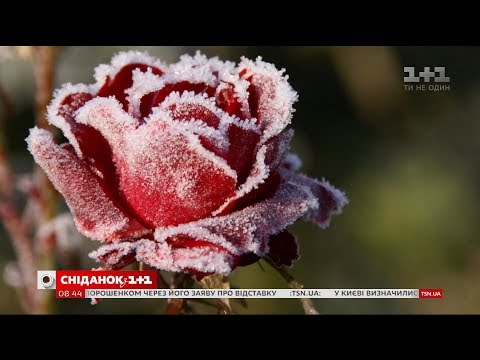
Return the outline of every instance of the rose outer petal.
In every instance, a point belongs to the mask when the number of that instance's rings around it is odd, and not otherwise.
[[[217,247],[206,245],[200,246],[180,247],[176,247],[166,242],[160,243],[146,239],[142,239],[132,243],[126,242],[102,246],[97,250],[89,254],[91,258],[104,263],[108,268],[117,269],[135,261],[141,262],[162,270],[180,272],[184,271],[199,274],[210,273],[229,274],[233,269],[235,262],[235,258],[232,254]]]
[[[34,157],[36,162],[40,165],[56,188],[64,197],[73,215],[77,228],[86,236],[95,240],[104,241],[113,241],[128,238],[134,238],[149,232],[141,224],[124,213],[112,200],[106,193],[97,179],[92,173],[85,162],[79,159],[71,147],[58,145],[53,142],[52,135],[47,131],[34,127],[27,138],[28,148]]]
[[[122,202],[122,200],[118,195],[118,190],[116,172],[113,162],[113,158],[111,149],[105,138],[95,129],[85,124],[78,123],[75,118],[75,112],[93,98],[92,93],[82,92],[75,92],[75,87],[65,87],[57,94],[55,99],[49,109],[49,119],[52,124],[63,124],[62,129],[64,133],[69,139],[72,145],[77,145],[76,151],[78,156],[89,165],[95,176],[97,176],[101,182],[108,185],[110,194],[116,197],[117,202]]]
[[[329,182],[324,179],[321,181],[307,176],[303,174],[288,170],[288,168],[283,167],[280,171],[282,178],[308,187],[312,193],[318,200],[319,204],[318,208],[310,210],[306,216],[309,221],[310,220],[323,229],[327,228],[329,226],[332,216],[335,215],[341,214],[344,206],[348,204],[348,199],[344,193],[330,184]]]
[[[268,252],[268,240],[270,236],[280,232],[310,211],[318,207],[318,201],[307,187],[292,182],[288,182],[280,185],[274,196],[268,199],[249,206],[241,210],[222,216],[211,217],[186,224],[156,229],[154,236],[158,242],[166,242],[170,237],[183,236],[195,239],[201,239],[220,246],[235,255],[240,255],[250,252],[263,256]]]
[[[293,135],[293,129],[287,131],[271,138],[267,141],[258,149],[249,174],[245,181],[240,185],[236,191],[234,196],[226,200],[219,209],[215,211],[214,215],[229,213],[232,209],[238,210],[256,202],[264,200],[271,197],[277,189],[280,183],[277,169],[288,151],[290,146],[290,142]]]
[[[292,105],[298,100],[298,95],[292,88],[288,82],[288,76],[283,76],[284,70],[277,70],[273,64],[262,61],[261,57],[258,57],[255,62],[242,57],[242,62],[239,64],[240,74],[242,78],[247,80],[250,84],[248,91],[249,94],[248,101],[252,117],[256,118],[263,129],[263,140],[268,139],[284,130],[287,125],[291,122],[292,115],[294,110]]]

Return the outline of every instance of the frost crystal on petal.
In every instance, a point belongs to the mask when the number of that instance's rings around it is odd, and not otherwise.
[[[170,65],[170,70],[180,81],[185,80],[196,83],[204,83],[210,86],[217,86],[219,82],[219,74],[232,73],[234,70],[235,64],[232,62],[225,62],[221,61],[216,57],[209,59],[204,55],[197,51],[196,56],[184,55],[180,56],[180,61],[174,64]]]

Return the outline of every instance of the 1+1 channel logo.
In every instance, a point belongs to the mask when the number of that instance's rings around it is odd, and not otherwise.
[[[429,66],[424,67],[422,71],[418,71],[418,77],[415,67],[408,66],[403,68],[406,75],[404,78],[404,89],[407,91],[421,91],[442,92],[451,90],[450,77],[446,75],[446,68],[442,66],[437,66],[433,67],[433,72]]]

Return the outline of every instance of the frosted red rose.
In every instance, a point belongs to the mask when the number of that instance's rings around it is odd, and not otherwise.
[[[48,122],[62,130],[69,143],[57,145],[49,132],[34,127],[27,139],[29,150],[70,207],[78,230],[87,237],[107,243],[89,255],[115,270],[137,260],[162,270],[228,274],[238,265],[245,265],[268,255],[277,265],[291,265],[298,257],[298,247],[295,238],[284,229],[301,217],[306,217],[326,228],[332,215],[340,213],[347,201],[344,195],[324,181],[318,181],[297,173],[299,162],[295,156],[287,154],[293,130],[284,130],[290,123],[297,95],[280,71],[273,66],[258,59],[254,62],[244,58],[238,65],[198,54],[194,57],[182,56],[180,62],[168,66],[144,53],[129,52],[116,55],[110,65],[101,65],[95,70],[96,85],[65,85],[57,91],[48,110]]]

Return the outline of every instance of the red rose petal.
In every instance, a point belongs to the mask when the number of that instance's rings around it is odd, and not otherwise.
[[[58,115],[63,116],[70,124],[74,124],[74,114],[76,110],[77,110],[87,102],[93,98],[93,94],[84,92],[80,92],[76,93],[71,93],[65,96],[61,102],[58,111]]]
[[[204,148],[225,159],[228,145],[228,140],[225,134],[219,129],[221,120],[224,115],[222,111],[215,107],[213,100],[192,92],[185,92],[181,95],[172,92],[161,105],[159,109],[165,110],[172,119],[178,122],[192,134],[197,134]]]
[[[120,269],[136,261],[135,254],[135,250],[138,242],[121,242],[119,243],[115,243],[102,246],[95,251],[90,253],[89,257],[105,264],[108,269]]]
[[[163,117],[169,115],[160,112],[157,118],[153,117],[147,123],[135,128],[135,119],[123,111],[115,100],[100,98],[92,101],[79,112],[77,118],[79,122],[90,125],[100,131],[112,148],[119,181],[119,189],[122,196],[136,216],[151,227],[173,225],[196,220],[208,216],[228,198],[234,194],[236,183],[236,174],[225,161],[204,149],[196,137],[184,133],[183,128],[175,128],[176,121],[169,122]]]
[[[215,92],[215,88],[207,85],[204,83],[191,83],[187,81],[179,81],[181,82],[167,84],[161,89],[157,91],[148,94],[141,98],[140,109],[141,117],[147,117],[151,113],[152,109],[157,106],[164,101],[167,96],[173,92],[177,92],[181,94],[186,91],[191,91],[197,94],[205,93],[209,96],[213,96]]]
[[[241,184],[245,181],[249,174],[253,164],[255,156],[255,152],[257,149],[257,145],[260,139],[260,135],[255,131],[242,128],[232,123],[228,130],[228,137],[230,144],[226,159],[228,163],[237,173],[238,179],[238,183]]]
[[[195,119],[200,120],[209,126],[218,129],[220,118],[210,109],[200,104],[185,102],[173,104],[167,108],[171,113],[172,118],[177,121],[190,121],[191,119]]]
[[[289,78],[283,76],[284,70],[279,71],[271,64],[261,61],[261,58],[257,58],[256,62],[244,59],[240,65],[241,68],[240,75],[250,83],[248,90],[249,96],[248,101],[251,115],[257,119],[264,130],[264,140],[278,134],[290,123],[293,111],[293,105],[297,99],[297,94],[291,87],[287,80]]]
[[[283,183],[278,189],[275,195],[271,198],[226,215],[207,218],[186,224],[165,228],[158,228],[154,235],[157,242],[164,242],[173,237],[179,236],[194,239],[201,239],[217,245],[236,255],[252,252],[258,255],[264,255],[267,249],[267,242],[270,235],[279,232],[310,211],[318,207],[318,201],[313,197],[312,193],[301,186],[290,183]]]
[[[77,139],[76,133],[80,133],[80,137],[83,132],[84,126],[76,123],[75,118],[75,112],[94,97],[94,91],[91,86],[87,86],[82,84],[77,85],[65,84],[61,89],[56,90],[52,101],[47,110],[47,117],[49,122],[60,129],[73,147],[79,156],[83,156],[79,143],[81,139]]]
[[[115,96],[118,101],[122,103],[124,111],[128,111],[128,103],[126,99],[127,95],[124,91],[132,86],[133,82],[132,75],[133,70],[138,69],[145,73],[147,69],[151,69],[152,73],[159,76],[163,75],[163,71],[155,67],[140,63],[134,63],[123,66],[125,67],[121,68],[113,78],[107,77],[104,84],[98,92],[97,96],[104,97]]]
[[[272,79],[270,78],[259,75],[251,76],[247,80],[251,83],[248,89],[249,95],[249,99],[248,99],[251,115],[261,121],[267,116],[266,112],[270,109],[265,105],[273,101],[275,97],[275,85]]]
[[[167,239],[166,241],[173,249],[180,248],[187,248],[204,247],[208,247],[214,250],[221,251],[227,251],[225,248],[202,239],[194,239],[184,236],[175,236]]]
[[[81,90],[82,86],[66,86],[56,96],[49,109],[49,118],[55,125],[60,127],[66,136],[74,146],[78,156],[88,164],[93,174],[105,192],[120,209],[126,214],[131,214],[128,209],[128,206],[118,192],[118,179],[113,162],[112,150],[109,144],[99,131],[92,127],[78,122],[75,117],[76,111],[84,106],[88,101],[92,100],[93,94],[86,92],[75,92]]]
[[[153,227],[175,225],[197,220],[208,216],[223,203],[225,198],[231,197],[234,193],[236,184],[236,179],[222,169],[212,156],[209,160],[205,150],[201,149],[200,144],[195,145],[183,135],[173,133],[168,127],[161,128],[150,123],[149,128],[137,133],[131,133],[126,142],[127,150],[132,158],[132,162],[123,162],[119,168],[120,182],[120,188],[129,205],[141,219]],[[145,144],[137,146],[141,141]]]
[[[255,155],[255,151],[260,138],[260,134],[258,128],[252,124],[240,120],[232,117],[227,114],[220,109],[216,108],[214,103],[202,96],[191,93],[184,93],[180,96],[172,93],[161,106],[161,108],[167,110],[173,119],[180,122],[192,124],[189,130],[199,136],[203,146],[217,155],[225,159],[230,167],[236,171],[239,184],[243,183],[249,173],[252,166]],[[196,128],[191,121],[201,121],[206,127],[201,126]]]
[[[179,247],[173,247],[166,242],[160,243],[143,239],[133,243],[127,242],[102,246],[97,250],[89,254],[90,257],[105,264],[109,268],[116,269],[124,266],[126,262],[133,257],[138,261],[162,270],[181,272],[190,272],[199,274],[218,273],[226,275],[231,272],[236,257],[227,252],[211,246]]]
[[[236,192],[235,196],[229,199],[217,210],[215,214],[224,214],[232,209],[240,209],[248,205],[271,197],[275,192],[279,183],[279,178],[275,173],[285,155],[288,151],[290,142],[293,135],[293,130],[289,130],[268,140],[260,149],[256,150],[255,159],[251,168],[250,173],[246,179]]]
[[[272,197],[276,192],[281,182],[281,177],[276,173],[272,173],[264,182],[258,185],[258,187],[240,197],[234,201],[233,210],[239,210],[251,205]]]
[[[240,119],[244,119],[244,115],[242,111],[242,107],[236,96],[235,91],[233,85],[229,84],[227,88],[220,90],[216,97],[216,103],[219,108],[223,110],[230,115],[236,116],[240,118]]]
[[[92,95],[87,93],[72,93],[64,98],[58,109],[58,115],[63,117],[69,125],[71,133],[75,136],[82,155],[85,161],[89,164],[91,168],[97,170],[93,173],[100,173],[103,179],[106,183],[113,184],[117,184],[115,170],[112,161],[112,156],[110,146],[100,133],[95,129],[87,125],[81,124],[76,121],[74,117],[75,111],[81,107],[88,101],[92,99]]]
[[[89,169],[87,164],[78,158],[71,147],[60,146],[54,143],[51,134],[44,130],[33,128],[27,140],[29,149],[36,161],[43,169],[56,188],[64,197],[73,214],[77,228],[84,234],[93,239],[101,241],[114,241],[118,239],[131,238],[148,232],[142,225],[122,212],[115,204]]]
[[[119,270],[137,261],[135,257],[135,253],[134,251],[124,254],[118,250],[112,250],[112,251],[98,257],[98,260],[105,264],[109,269],[115,270]]]

